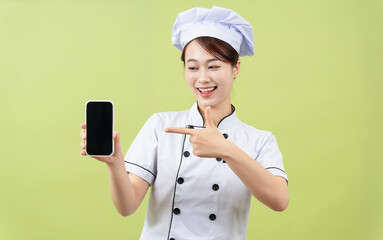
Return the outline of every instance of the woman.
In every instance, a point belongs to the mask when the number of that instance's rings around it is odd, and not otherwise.
[[[251,26],[236,13],[228,9],[213,7],[212,9],[194,8],[179,14],[173,27],[172,42],[182,53],[181,58],[185,66],[185,78],[190,89],[197,100],[189,110],[178,112],[163,112],[153,114],[144,125],[133,142],[124,159],[118,131],[114,135],[116,149],[113,157],[94,157],[107,164],[112,198],[118,212],[124,216],[130,215],[139,207],[150,185],[151,189],[144,227],[140,239],[229,239],[245,239],[246,235],[251,195],[272,209],[281,212],[287,207],[289,198],[287,184],[288,179],[283,167],[282,157],[275,138],[270,132],[256,129],[240,121],[236,116],[236,108],[231,104],[230,93],[233,82],[240,70],[239,56],[253,55],[253,38]],[[80,135],[86,140],[84,129]],[[81,148],[87,147],[83,140]],[[86,155],[84,150],[81,155]]]

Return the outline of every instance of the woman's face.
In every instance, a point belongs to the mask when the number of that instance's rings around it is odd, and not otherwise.
[[[185,51],[185,78],[189,87],[196,98],[200,107],[206,107],[208,106],[215,107],[231,105],[230,94],[234,77],[236,77],[239,71],[240,61],[233,67],[230,63],[221,61],[214,56],[205,51],[198,43],[195,39],[189,43]]]

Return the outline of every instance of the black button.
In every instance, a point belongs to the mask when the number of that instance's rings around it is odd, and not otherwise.
[[[179,184],[183,184],[184,183],[184,179],[181,177],[177,179],[177,181]]]
[[[190,125],[187,125],[186,128],[190,129],[194,129],[194,126]]]
[[[212,187],[213,190],[216,191],[219,189],[219,185],[218,184],[214,184]]]
[[[228,138],[228,134],[226,133],[223,134],[223,135],[225,138],[226,140]]]
[[[189,157],[190,156],[190,152],[189,151],[185,151],[184,154],[185,157]]]
[[[174,238],[170,238],[170,240],[176,240]]]
[[[225,159],[224,161],[223,159],[223,163],[226,163]]]
[[[209,217],[210,220],[213,221],[216,219],[216,215],[215,214],[211,214]]]
[[[222,162],[222,158],[216,158],[216,160],[220,162],[221,160]]]
[[[179,208],[175,208],[173,211],[173,213],[177,215],[181,213],[179,212],[181,212]]]

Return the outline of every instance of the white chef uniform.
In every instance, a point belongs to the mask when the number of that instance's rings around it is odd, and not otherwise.
[[[203,128],[204,123],[196,101],[191,109],[178,112],[163,112],[153,114],[144,125],[131,145],[125,157],[126,170],[146,180],[151,186],[149,201],[144,225],[140,239],[147,240],[167,239],[172,240],[241,240],[246,239],[247,226],[250,206],[251,193],[244,184],[224,161],[224,159],[216,158],[200,158],[192,154],[193,147],[189,140],[189,135],[170,133],[163,132],[166,127],[176,127]],[[235,144],[274,175],[283,177],[288,181],[283,165],[282,156],[274,136],[269,131],[259,130],[240,121],[236,116],[236,109],[232,106],[233,112],[221,120],[218,126],[219,131],[229,140]]]

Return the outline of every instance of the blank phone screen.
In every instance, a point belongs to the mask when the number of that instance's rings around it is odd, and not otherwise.
[[[88,155],[108,156],[113,153],[113,103],[106,101],[89,101],[86,106],[86,151]]]

